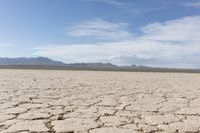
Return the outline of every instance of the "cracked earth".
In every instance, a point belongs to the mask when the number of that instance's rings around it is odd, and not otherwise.
[[[106,72],[84,71],[65,71],[43,70],[0,70],[0,132],[3,133],[139,133],[146,132],[157,133],[183,132],[196,133],[200,131],[200,74],[169,73],[153,73],[131,72]]]

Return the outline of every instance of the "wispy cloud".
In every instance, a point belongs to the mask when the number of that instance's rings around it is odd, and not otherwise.
[[[10,47],[15,45],[11,43],[0,43],[0,47]]]
[[[110,22],[100,19],[95,19],[95,20],[83,22],[78,24],[76,24],[71,27],[67,29],[67,35],[78,37],[92,37],[97,39],[110,40],[117,40],[126,39],[130,37],[131,37],[131,35],[130,33],[126,31],[126,29],[128,25],[127,23],[114,23]]]
[[[123,6],[126,4],[118,0],[86,0],[84,1],[95,2],[99,2],[111,5],[118,6]]]
[[[131,14],[137,16],[135,15],[139,15],[149,13],[155,11],[162,10],[170,7],[171,6],[171,2],[170,4],[167,2],[159,0],[160,1],[153,1],[156,3],[160,3],[160,5],[159,6],[155,6],[143,7],[141,6],[140,1],[128,2],[129,1],[117,0],[84,0],[87,2],[96,2],[110,5],[115,6]]]
[[[200,2],[188,2],[183,4],[186,6],[193,7],[200,8]]]
[[[35,48],[35,54],[37,55],[50,57],[56,59],[60,59],[66,62],[110,62],[116,64],[122,65],[129,64],[134,64],[154,66],[173,67],[189,67],[191,68],[200,67],[200,38],[199,40],[200,32],[200,16],[194,16],[190,17],[187,17],[161,23],[153,23],[145,26],[141,28],[143,35],[134,39],[128,38],[120,41],[106,42],[100,42],[93,44],[90,43],[86,44],[74,44],[52,45]],[[119,24],[111,23],[107,23],[109,27],[114,27],[118,29]],[[95,29],[96,25],[88,25],[91,29],[91,27]],[[131,35],[127,30],[126,32]]]

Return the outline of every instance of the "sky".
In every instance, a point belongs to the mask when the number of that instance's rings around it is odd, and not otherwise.
[[[10,57],[14,58],[21,57],[38,57],[42,56],[67,63],[96,62],[112,63],[120,66],[133,64],[157,67],[190,68],[200,68],[200,0],[0,0],[0,57]]]

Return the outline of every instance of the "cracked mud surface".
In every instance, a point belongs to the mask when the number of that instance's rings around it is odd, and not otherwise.
[[[153,73],[131,72],[105,72],[83,71],[64,71],[42,70],[0,70],[0,132],[3,133],[135,133],[150,132],[154,133],[183,132],[195,133],[200,131],[200,74],[169,73]]]

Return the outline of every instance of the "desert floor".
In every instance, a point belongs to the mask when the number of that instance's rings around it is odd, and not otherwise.
[[[200,74],[168,73],[153,73],[131,72],[108,72],[86,71],[70,71],[38,70],[0,70],[0,132],[5,133],[54,133],[127,133],[152,132],[196,132],[200,131]]]

